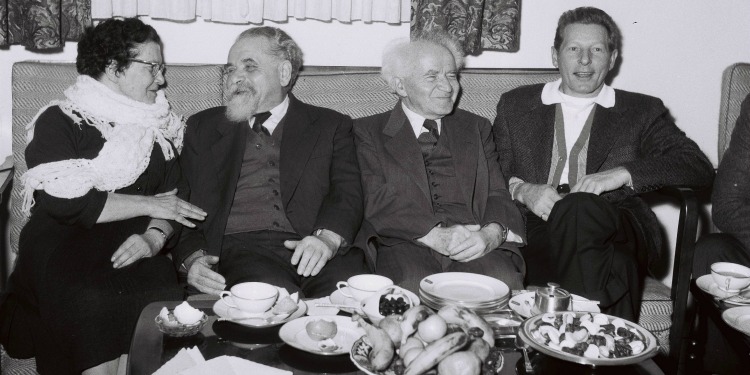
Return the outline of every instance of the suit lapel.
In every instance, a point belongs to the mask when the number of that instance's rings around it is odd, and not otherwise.
[[[298,184],[307,163],[316,145],[321,130],[314,125],[315,119],[305,106],[291,94],[289,94],[290,103],[286,114],[280,123],[283,129],[280,153],[280,166],[279,164],[282,201],[286,207],[289,203]]]
[[[220,187],[219,191],[226,191],[233,192],[238,180],[247,141],[249,126],[248,122],[233,122],[222,116],[221,122],[217,123],[216,130],[219,134],[219,138],[211,145],[211,149],[212,159],[217,176],[215,183],[226,183],[226,187]]]
[[[411,178],[423,193],[429,200],[430,195],[427,176],[421,151],[410,124],[399,102],[391,113],[389,120],[382,132],[386,138],[384,145],[386,150],[401,168],[405,170],[407,175]]]
[[[551,160],[552,144],[554,136],[555,106],[542,104],[540,98],[538,103],[526,113],[526,119],[520,122],[525,124],[526,130],[523,134],[524,140],[518,143],[529,145],[533,161],[532,166],[540,166],[533,171],[534,181],[541,181],[541,183],[546,183],[551,165]]]
[[[477,144],[478,134],[472,130],[477,128],[464,123],[456,115],[454,110],[454,114],[444,117],[441,122],[442,126],[442,132],[441,139],[444,135],[448,140],[455,172],[460,186],[464,194],[465,202],[474,202],[473,196],[478,164],[477,158],[480,153],[483,154],[483,145]]]
[[[611,149],[620,137],[620,132],[622,128],[620,125],[623,109],[616,106],[612,108],[606,108],[596,105],[596,110],[592,125],[587,154],[586,165],[586,174],[596,173],[604,162]]]

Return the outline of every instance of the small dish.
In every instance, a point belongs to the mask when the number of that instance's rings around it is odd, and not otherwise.
[[[367,298],[361,302],[360,310],[365,313],[370,322],[376,325],[385,317],[380,312],[380,298],[382,295],[393,294],[389,292],[384,294],[384,292],[390,288],[393,289],[393,293],[403,293],[408,299],[406,302],[410,304],[411,307],[420,305],[420,300],[418,296],[412,292],[397,286],[391,286],[385,288],[373,295]]]
[[[290,321],[283,325],[279,331],[279,337],[287,344],[295,348],[314,354],[326,356],[340,355],[350,353],[353,343],[359,338],[365,334],[365,331],[355,322],[349,317],[333,315],[333,316],[311,316],[304,317]],[[314,341],[308,334],[306,330],[306,323],[320,319],[335,322],[337,327],[337,334],[331,339],[335,345],[327,350],[321,349],[320,345],[323,341]]]
[[[195,335],[202,330],[208,320],[208,316],[203,312],[203,316],[196,323],[190,324],[183,324],[178,322],[174,323],[169,323],[164,321],[161,315],[157,315],[154,320],[159,330],[166,335],[173,337],[186,337]]]
[[[527,292],[515,296],[510,299],[508,306],[515,312],[523,318],[528,318],[537,314],[534,308],[534,304],[535,292]],[[592,302],[585,298],[575,294],[571,294],[573,299],[572,302],[573,311],[578,312],[595,312],[597,313],[601,311],[599,307],[596,303]]]
[[[742,306],[740,307],[736,307],[730,308],[726,310],[722,313],[722,319],[731,327],[741,332],[746,335],[750,336],[750,306]]]

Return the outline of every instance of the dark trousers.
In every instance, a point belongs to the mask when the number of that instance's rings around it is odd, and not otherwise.
[[[465,272],[481,274],[496,278],[506,283],[511,290],[522,289],[524,262],[521,256],[508,250],[502,249],[495,249],[482,257],[468,262],[457,262],[427,247],[412,243],[406,242],[392,247],[382,246],[378,248],[376,272],[391,279],[398,285],[413,292],[418,293],[420,281],[425,277],[439,272]]]
[[[730,234],[720,233],[703,235],[696,244],[693,268],[693,280],[701,276],[710,274],[710,265],[716,262],[729,262],[741,264],[750,267],[750,250],[745,248],[743,244]],[[735,350],[733,350],[730,342],[722,335],[720,330],[711,319],[706,319],[705,343],[698,344],[704,350],[702,363],[704,371],[717,374],[736,374],[741,373],[742,362]]]
[[[640,308],[642,287],[646,268],[646,258],[638,252],[646,253],[645,247],[632,224],[630,215],[597,195],[588,193],[571,193],[556,203],[546,222],[532,213],[526,214],[528,245],[521,249],[527,266],[527,284],[532,285],[546,286],[548,282],[554,282],[570,292],[599,302],[603,312],[636,322]]]
[[[326,263],[318,275],[306,277],[297,274],[297,267],[291,264],[293,251],[284,247],[284,240],[301,240],[300,236],[294,233],[290,233],[271,231],[258,231],[225,235],[218,268],[218,272],[224,276],[228,288],[238,283],[252,281],[264,282],[286,288],[289,293],[300,292],[300,297],[317,298],[327,296],[334,292],[338,281],[345,281],[351,276],[364,273],[370,273],[366,263],[364,253],[361,249],[351,248],[346,251],[340,250],[338,254]]]

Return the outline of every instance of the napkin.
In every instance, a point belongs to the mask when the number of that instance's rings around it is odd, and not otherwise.
[[[191,348],[183,348],[171,359],[152,375],[174,375],[179,373],[184,370],[191,368],[206,362],[200,351],[195,347]]]
[[[335,315],[339,313],[339,309],[335,307],[320,307],[315,305],[320,304],[331,304],[330,297],[326,296],[321,298],[306,301],[308,306],[307,315],[312,316],[331,315]]]
[[[234,375],[253,374],[276,375],[292,375],[292,372],[278,369],[233,356],[220,356],[188,369],[180,371],[177,375]]]

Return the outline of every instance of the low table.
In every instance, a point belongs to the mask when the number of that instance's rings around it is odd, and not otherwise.
[[[320,356],[301,351],[283,343],[277,335],[281,326],[258,329],[246,328],[230,322],[217,321],[217,317],[212,310],[215,300],[190,301],[191,305],[205,312],[210,317],[200,334],[187,338],[172,338],[161,333],[153,321],[163,306],[172,309],[182,301],[167,301],[151,303],[144,308],[137,323],[131,345],[127,367],[127,375],[151,375],[175,355],[181,349],[196,346],[207,360],[224,355],[235,356],[302,375],[326,373],[351,374],[362,374],[351,361],[348,355],[330,356]],[[541,369],[536,373],[576,374],[637,374],[664,375],[651,359],[636,365],[606,368],[602,367],[595,368],[569,363],[536,353],[531,356],[535,367]],[[501,371],[501,375],[524,374],[520,351],[510,350],[503,353],[505,362]],[[245,342],[255,342],[259,345],[237,344],[227,339],[235,339]]]

